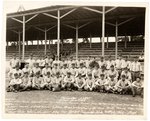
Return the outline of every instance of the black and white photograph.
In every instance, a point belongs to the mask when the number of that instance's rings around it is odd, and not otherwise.
[[[145,116],[145,101],[147,78],[146,80],[147,69],[146,64],[148,55],[148,52],[145,53],[148,39],[146,33],[146,19],[147,3],[136,4],[112,3],[88,3],[84,4],[76,3],[67,4],[39,1],[4,1],[5,19],[5,39],[3,39],[6,54],[4,56],[6,64],[4,69],[5,77],[3,81],[5,83],[4,90],[4,112],[6,115],[14,115],[19,114],[24,115],[33,114],[35,118],[41,115],[52,115],[56,118],[58,117],[62,118],[61,115],[86,116],[86,115],[100,118],[102,116],[106,117],[119,116],[121,120],[125,116],[134,118],[134,116],[140,117],[140,118]]]

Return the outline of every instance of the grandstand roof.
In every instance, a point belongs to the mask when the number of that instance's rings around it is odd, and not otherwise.
[[[6,35],[7,35],[6,41],[18,41],[18,35],[13,31],[22,31],[22,23],[21,23],[13,19],[16,19],[22,21],[23,19],[22,15],[25,15],[26,21],[34,16],[34,18],[27,22],[25,26],[26,26],[26,39],[29,40],[35,40],[37,39],[44,40],[44,32],[38,30],[34,27],[38,27],[41,29],[49,28],[54,26],[47,34],[47,38],[54,39],[58,38],[57,37],[57,19],[48,16],[42,13],[44,13],[49,14],[53,16],[57,16],[57,11],[59,8],[60,12],[60,16],[64,16],[67,12],[72,11],[72,12],[61,19],[60,22],[61,26],[60,27],[60,34],[61,39],[71,38],[75,38],[75,30],[66,26],[68,25],[75,26],[78,22],[79,26],[87,23],[87,25],[80,29],[79,30],[79,38],[92,36],[93,37],[101,37],[102,16],[99,12],[103,11],[102,10],[102,6],[49,6],[51,7],[47,7],[29,10],[20,12],[12,13],[7,14],[7,31]],[[118,28],[118,36],[125,35],[144,35],[145,25],[145,8],[143,7],[117,7],[111,6],[107,7],[106,5],[105,10],[107,12],[105,16],[105,36],[115,36],[115,24],[117,20],[118,23],[122,23]],[[91,11],[91,10],[95,10],[96,11]]]

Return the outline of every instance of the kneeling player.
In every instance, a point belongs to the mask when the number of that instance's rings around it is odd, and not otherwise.
[[[125,75],[122,75],[120,80],[118,81],[116,85],[117,91],[121,94],[126,94],[130,92],[131,92],[131,84],[129,80],[127,80]]]
[[[52,80],[50,71],[48,71],[44,78],[44,83],[43,81],[42,87],[47,89],[51,91],[52,89]]]
[[[75,84],[74,85],[77,90],[82,91],[84,90],[84,87],[86,83],[84,77],[83,79],[81,73],[78,73],[78,77],[75,78]]]
[[[39,71],[35,73],[35,77],[33,77],[32,84],[32,88],[38,90],[42,89],[41,83],[42,84],[43,83],[43,79],[44,78],[40,77],[40,71]]]
[[[22,81],[19,77],[18,73],[14,73],[14,78],[10,80],[9,86],[7,88],[7,92],[16,92],[20,91],[20,86],[22,82]]]
[[[29,72],[27,71],[24,72],[24,78],[23,76],[21,85],[22,91],[29,90],[30,90],[32,86],[32,82],[30,81],[32,81],[30,77],[29,76]]]
[[[135,80],[132,84],[132,92],[134,98],[136,95],[141,95],[142,98],[143,96],[143,84],[140,77],[138,77],[137,76],[136,81]]]
[[[60,76],[60,72],[56,72],[56,74],[52,79],[52,91],[60,91],[61,87],[62,77]]]
[[[96,80],[98,81],[95,82],[95,86],[97,87],[95,87],[98,92],[104,92],[105,90],[105,83],[108,81],[105,79],[105,75],[104,74],[100,74],[100,78]]]
[[[64,79],[62,83],[62,89],[64,89],[70,91],[73,89],[74,85],[74,79],[71,75],[71,72],[67,72],[67,74],[64,78]]]
[[[92,79],[92,74],[90,73],[89,72],[88,77],[86,80],[85,90],[88,91],[93,91],[95,88],[95,81],[93,77]]]
[[[110,92],[115,93],[116,91],[116,86],[115,86],[117,82],[117,80],[114,75],[110,75],[106,83],[105,84],[105,89],[108,94]]]

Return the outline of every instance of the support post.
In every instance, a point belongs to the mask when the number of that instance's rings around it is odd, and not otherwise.
[[[46,56],[47,50],[47,33],[46,28],[44,34],[45,32],[45,51],[44,52]]]
[[[6,41],[6,51],[8,48],[8,41]]]
[[[90,48],[92,48],[92,37],[90,33]]]
[[[127,36],[125,34],[125,43],[124,47],[127,48]]]
[[[49,50],[50,48],[50,44],[51,40],[49,38]]]
[[[103,6],[102,10],[103,8],[102,15],[102,56],[104,56],[104,52],[105,46],[104,47],[105,43],[104,41],[105,33],[105,6]]]
[[[18,35],[19,43],[18,41],[19,51],[19,58],[21,58],[21,50],[20,46],[21,42],[21,32],[19,31]]]
[[[22,50],[22,59],[24,62],[25,52],[25,16],[23,16],[23,36],[22,41],[23,39],[22,47],[23,45]]]
[[[108,47],[109,41],[109,37],[107,35],[107,49]]]
[[[78,31],[79,27],[78,29],[78,24],[76,24],[76,60],[78,60]]]
[[[39,49],[39,40],[37,38],[37,49]]]
[[[116,20],[116,24],[115,35],[116,39],[115,46],[115,59],[117,59],[118,51],[118,22]]]
[[[60,51],[60,10],[58,10],[57,13],[57,53],[58,59],[59,61]]]

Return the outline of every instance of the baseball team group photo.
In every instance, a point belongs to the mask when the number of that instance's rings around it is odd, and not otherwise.
[[[55,5],[43,7],[31,8],[26,7],[29,3],[28,4],[20,5],[17,11],[8,12],[6,16],[6,55],[5,88],[5,114],[76,114],[109,115],[131,115],[140,116],[144,115],[144,93],[145,75],[144,71],[145,55],[145,41],[147,41],[145,37],[145,17],[146,7],[126,6],[86,6],[64,5]]]

